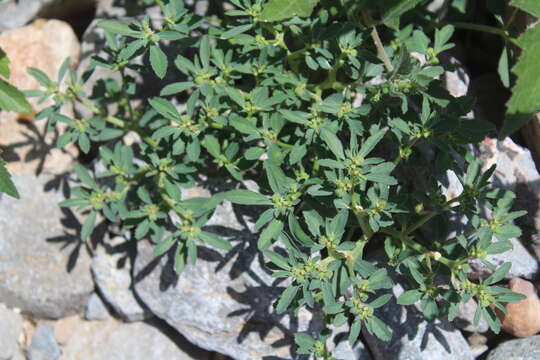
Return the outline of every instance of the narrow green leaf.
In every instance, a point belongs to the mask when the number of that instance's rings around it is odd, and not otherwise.
[[[244,190],[240,189],[238,190],[233,190],[229,191],[224,194],[225,199],[229,200],[231,202],[236,204],[247,205],[270,205],[273,203],[270,199],[263,195],[249,190]]]
[[[74,167],[74,170],[77,175],[83,184],[87,185],[95,190],[99,190],[98,186],[86,168],[81,165],[77,163]]]
[[[151,66],[155,73],[160,79],[164,78],[167,70],[168,64],[168,60],[166,54],[162,51],[160,47],[156,45],[152,45],[150,48],[150,62]]]
[[[164,254],[176,243],[176,239],[171,235],[166,238],[157,244],[153,252],[153,256],[158,257]]]
[[[338,137],[333,133],[327,129],[323,128],[320,132],[320,135],[324,142],[327,144],[329,148],[335,156],[339,159],[343,159],[345,158],[342,144]]]
[[[82,229],[81,227],[81,232],[80,237],[81,235],[81,240],[84,241],[90,236],[94,229],[96,221],[97,216],[97,212],[95,211],[91,211],[90,213],[83,224]]]
[[[503,279],[510,269],[512,265],[512,263],[511,262],[507,262],[502,265],[491,275],[485,280],[485,284],[486,284],[490,285],[498,282]]]
[[[272,21],[270,22],[286,20],[295,16],[304,17],[309,17],[320,0],[296,0],[292,1],[288,0],[270,0],[264,8],[260,18],[263,21]]]
[[[10,62],[5,52],[0,48],[0,76],[4,76],[7,80],[10,76],[10,72],[9,65]]]
[[[416,290],[408,290],[398,297],[397,302],[400,305],[409,305],[413,304],[418,301],[422,297],[422,293],[418,290],[414,289]]]
[[[19,199],[20,196],[15,186],[12,181],[11,176],[7,171],[5,167],[5,163],[0,157],[0,193],[4,193],[14,198]]]
[[[200,239],[204,241],[206,243],[211,246],[219,249],[228,250],[232,249],[232,246],[229,241],[226,240],[214,234],[208,232],[202,231],[199,235]]]
[[[276,239],[279,235],[283,229],[284,224],[281,220],[273,219],[269,224],[261,233],[259,237],[258,244],[258,248],[263,251],[269,248],[272,243],[272,240]]]
[[[506,46],[505,46],[502,51],[499,59],[498,66],[498,73],[502,83],[503,83],[504,87],[508,88],[510,85],[510,78],[509,61],[508,50]]]
[[[122,35],[133,35],[137,33],[138,32],[130,28],[127,24],[123,23],[113,20],[102,20],[97,23],[97,25],[105,30],[109,31],[112,33]]]
[[[22,92],[17,89],[0,78],[0,109],[2,110],[15,112],[22,113],[28,113],[32,112],[32,108],[25,98]]]
[[[291,268],[286,259],[282,256],[274,252],[270,251],[266,251],[265,250],[264,255],[269,258],[271,262],[279,267],[284,270],[290,270]]]
[[[195,84],[192,82],[187,81],[189,82],[178,82],[170,84],[166,86],[161,90],[160,95],[161,96],[166,96],[180,93],[188,89],[193,87]]]
[[[251,29],[254,26],[251,24],[244,24],[246,25],[242,25],[234,27],[224,32],[221,36],[222,39],[228,39],[233,38]]]
[[[290,286],[285,289],[285,290],[281,296],[276,306],[276,311],[279,315],[280,314],[286,311],[289,306],[296,295],[299,287],[297,286]]]

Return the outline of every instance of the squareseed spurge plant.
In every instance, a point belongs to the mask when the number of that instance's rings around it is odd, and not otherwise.
[[[327,343],[332,327],[349,324],[349,343],[356,343],[362,327],[382,340],[390,340],[392,331],[374,312],[393,297],[387,291],[397,280],[408,290],[396,299],[400,305],[418,304],[427,319],[456,317],[459,304],[475,297],[479,305],[474,321],[484,318],[496,333],[501,328],[494,309],[505,312],[504,303],[519,301],[523,297],[497,285],[510,270],[510,262],[496,267],[485,256],[511,250],[510,238],[521,234],[511,221],[524,213],[510,211],[513,193],[488,186],[494,167],[483,173],[468,144],[481,141],[491,125],[466,116],[474,105],[468,97],[452,98],[438,79],[444,71],[437,56],[451,47],[452,26],[437,29],[431,38],[411,25],[396,31],[381,27],[383,22],[397,29],[400,15],[411,7],[395,7],[388,2],[292,0],[231,0],[223,19],[203,18],[188,11],[181,1],[157,1],[164,18],[154,23],[148,17],[128,23],[106,20],[99,24],[105,32],[107,46],[81,77],[65,63],[54,81],[35,68],[30,71],[45,89],[29,95],[55,99],[55,104],[39,113],[38,119],[48,119],[50,129],[62,122],[66,130],[58,141],[58,147],[76,143],[84,153],[97,153],[104,171],[93,172],[79,164],[74,169],[81,183],[61,205],[75,208],[86,216],[80,239],[87,240],[100,217],[131,231],[136,239],[150,238],[155,245],[155,256],[171,252],[177,273],[196,261],[198,245],[231,249],[230,241],[203,229],[218,204],[225,200],[262,209],[254,220],[259,233],[258,247],[285,288],[275,305],[275,312],[296,311],[303,307],[322,312],[327,328],[318,334],[297,334],[297,353],[333,360]],[[220,178],[229,189],[207,198],[185,198],[182,191],[209,177]],[[99,66],[120,74],[116,79],[100,79],[90,94],[81,90],[89,74]],[[481,261],[493,274],[484,280],[468,281],[469,262]],[[86,108],[87,117],[71,118],[61,115],[59,109],[70,102]],[[144,84],[135,80],[141,74],[162,85],[159,96],[148,97]],[[461,193],[451,194],[440,184],[453,173],[462,185]],[[450,220],[464,223],[452,236],[447,236]],[[247,180],[254,180],[260,190],[247,190]],[[124,141],[127,134],[138,135],[131,146]],[[380,38],[392,39],[386,46]]]

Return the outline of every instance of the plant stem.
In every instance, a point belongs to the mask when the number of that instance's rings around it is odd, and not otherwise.
[[[481,24],[466,23],[460,22],[450,22],[450,24],[456,27],[456,28],[460,28],[464,29],[484,32],[501,36],[504,40],[509,42],[519,47],[520,46],[516,39],[510,36],[506,30],[495,27],[490,26]]]
[[[394,69],[391,63],[389,58],[384,49],[382,42],[376,29],[376,27],[368,11],[362,9],[362,15],[367,25],[372,28],[371,35],[373,41],[377,49],[378,55],[381,59],[383,61],[384,65],[388,72],[393,72]]]

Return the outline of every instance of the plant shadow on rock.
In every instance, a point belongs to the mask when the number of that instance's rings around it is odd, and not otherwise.
[[[38,159],[38,163],[36,167],[36,174],[41,174],[45,165],[46,157],[50,154],[51,150],[56,148],[56,142],[59,135],[56,131],[52,138],[48,139],[36,125],[35,121],[17,120],[17,122],[25,127],[27,131],[21,134],[25,139],[6,145],[0,145],[0,148],[2,152],[2,158],[7,162],[22,162],[27,163]],[[23,158],[21,158],[17,152],[17,150],[28,148]],[[63,148],[61,151],[65,153],[66,152]]]
[[[109,224],[104,220],[97,224],[94,231],[87,242],[81,241],[80,236],[82,225],[78,217],[74,214],[72,210],[68,208],[60,208],[63,216],[60,220],[64,230],[63,234],[45,239],[46,242],[53,244],[60,244],[59,251],[67,251],[68,248],[71,248],[66,265],[66,270],[69,274],[75,268],[81,251],[87,251],[90,257],[99,244],[102,243]],[[59,174],[52,177],[44,186],[44,192],[57,192],[61,191],[63,195],[66,199],[70,197],[70,189],[71,183],[69,178],[69,174]]]

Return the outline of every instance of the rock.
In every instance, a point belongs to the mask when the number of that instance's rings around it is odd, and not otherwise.
[[[446,71],[443,76],[443,80],[447,89],[451,95],[455,97],[459,97],[467,95],[469,89],[470,79],[468,72],[460,62],[460,61],[455,58],[451,56],[444,56],[443,61],[446,67],[451,69]]]
[[[116,0],[97,0],[95,18],[123,18],[146,14],[152,18],[160,17],[161,13],[158,6],[145,6],[138,2],[132,2],[134,1],[120,3]]]
[[[530,279],[534,278],[539,270],[538,261],[534,258],[523,244],[530,244],[532,235],[537,233],[536,229],[540,227],[540,214],[537,214],[540,197],[540,176],[536,170],[529,151],[517,145],[509,138],[501,142],[495,139],[486,138],[478,147],[477,151],[482,162],[482,167],[485,171],[494,164],[498,166],[492,178],[492,187],[504,188],[514,191],[517,195],[513,208],[517,210],[528,209],[529,215],[517,219],[516,224],[520,226],[524,233],[520,241],[516,238],[509,239],[513,245],[513,249],[504,253],[490,255],[485,259],[498,266],[506,262],[512,262],[512,266],[505,279],[520,277]],[[456,176],[449,171],[446,181],[443,185],[445,195],[450,199],[460,194],[463,188]],[[474,279],[488,277],[493,272],[477,259],[470,263],[470,277]],[[463,220],[451,218],[449,227],[452,231],[456,230],[463,231],[464,224]]]
[[[390,293],[394,295],[387,304],[375,310],[375,315],[381,319],[392,330],[392,339],[387,342],[383,341],[372,335],[362,326],[362,332],[367,346],[370,350],[375,360],[430,360],[434,359],[457,360],[470,360],[474,358],[463,335],[445,320],[437,320],[429,323],[415,306],[404,306],[396,304],[396,299],[406,290],[399,284],[403,284],[407,281],[400,277],[392,268],[388,268],[388,274],[395,284],[391,290],[387,290],[380,293]],[[381,264],[385,256],[379,253],[372,258]]]
[[[85,312],[85,320],[105,320],[111,317],[109,312],[106,306],[98,295],[94,293],[90,296],[86,305]]]
[[[300,311],[298,320],[291,320],[288,315],[277,315],[271,306],[285,288],[276,285],[268,273],[264,271],[256,250],[256,236],[252,233],[253,219],[257,219],[259,209],[240,207],[233,208],[229,202],[217,208],[206,229],[232,240],[234,248],[226,257],[214,250],[199,248],[199,257],[195,266],[188,266],[180,276],[175,275],[167,255],[157,260],[152,254],[152,247],[146,242],[139,242],[137,257],[135,263],[135,291],[139,297],[156,316],[163,319],[195,345],[230,356],[238,360],[253,360],[266,358],[291,358],[291,347],[294,333],[309,330],[319,331],[321,324],[306,311]],[[191,194],[197,197],[197,190],[192,190]]]
[[[68,343],[72,336],[76,335],[76,331],[81,318],[76,315],[64,318],[63,318],[55,322],[53,330],[54,332],[54,336],[57,342],[62,345]]]
[[[66,23],[56,20],[39,20],[25,27],[0,33],[0,46],[7,54],[11,62],[10,66],[11,74],[9,81],[15,86],[24,90],[32,90],[41,88],[35,79],[27,73],[27,68],[32,67],[40,69],[52,79],[56,79],[57,72],[66,58],[71,57],[73,67],[78,62],[80,46],[77,38],[70,26]],[[54,149],[57,135],[53,133],[45,134],[45,120],[34,122],[32,115],[18,119],[18,115],[14,113],[0,112],[0,146],[4,151],[3,157],[8,162],[7,167],[12,173],[20,175],[28,175],[38,173],[60,174],[66,172],[71,166],[78,153],[75,146],[68,146],[64,149]],[[40,105],[35,98],[30,100],[36,113],[54,103],[49,100]],[[73,108],[66,105],[63,110],[63,114],[67,116],[73,116]]]
[[[397,304],[394,297],[384,306],[376,310],[376,316],[386,323],[393,332],[392,339],[388,342],[384,342],[362,329],[367,346],[371,351],[375,360],[429,360],[433,359],[458,360],[465,360],[474,358],[463,335],[451,325],[444,321],[438,320],[432,323],[426,321],[422,314],[415,308],[410,306],[406,307]],[[403,288],[399,285],[395,285],[393,292],[396,297],[403,293]]]
[[[472,335],[468,337],[468,341],[470,346],[471,351],[475,358],[479,357],[481,355],[486,352],[489,348],[487,345],[487,341],[488,341],[487,337],[478,333],[473,333]]]
[[[139,321],[152,316],[139,304],[132,291],[131,262],[125,258],[125,252],[121,251],[115,251],[114,249],[122,248],[125,244],[125,240],[119,237],[114,239],[110,242],[111,248],[107,251],[100,248],[92,260],[91,268],[95,283],[106,301],[114,310],[119,315],[127,321]]]
[[[344,340],[338,343],[332,351],[334,358],[338,360],[373,360],[369,352],[361,341],[358,341],[355,345],[353,349],[350,345],[346,338]]]
[[[22,319],[19,314],[6,308],[4,304],[0,304],[0,359],[22,360],[23,358],[19,348],[19,338],[22,332]]]
[[[540,335],[532,337],[507,341],[501,344],[489,353],[487,360],[536,360],[540,359]]]
[[[0,199],[0,301],[12,307],[19,307],[23,312],[38,317],[59,318],[83,310],[88,297],[93,291],[94,287],[90,272],[90,258],[74,229],[78,227],[73,215],[60,208],[57,204],[66,198],[60,193],[51,188],[55,181],[53,177],[42,175],[38,177],[30,176],[14,176],[13,180],[21,195],[21,200],[16,200],[5,196]]]
[[[516,337],[526,337],[534,335],[540,331],[540,300],[537,295],[535,287],[531,282],[519,278],[515,278],[509,281],[509,289],[517,293],[524,294],[527,298],[515,304],[510,303],[506,305],[507,315],[498,312],[499,317],[502,318],[502,330]]]
[[[20,27],[24,25],[36,17],[41,10],[57,0],[8,0],[0,2],[0,31],[8,29],[12,29]]]
[[[28,350],[28,360],[54,360],[59,359],[62,352],[54,336],[53,327],[49,324],[40,324],[36,329],[32,337],[32,341],[29,349]]]
[[[162,360],[166,359],[177,360],[209,360],[209,354],[180,340],[178,335],[171,336],[162,332],[157,327],[145,322],[129,323],[123,323],[111,318],[103,321],[93,322],[84,321],[80,319],[74,323],[73,329],[74,333],[62,347],[62,360],[101,360],[105,359],[124,360]]]
[[[540,258],[540,207],[537,206],[540,201],[540,175],[537,170],[529,150],[516,144],[509,137],[502,141],[495,139],[487,139],[479,145],[480,156],[486,169],[493,164],[497,164],[497,169],[494,175],[494,185],[503,187],[511,190],[516,193],[516,197],[513,208],[517,210],[527,210],[528,215],[522,217],[515,220],[516,224],[519,225],[523,232],[521,239],[523,243],[532,245],[536,253],[537,258]],[[533,273],[537,271],[537,267],[529,265],[530,268],[526,275],[515,275],[512,277],[520,277],[531,278]],[[523,255],[527,257],[527,262],[530,262],[531,256]]]
[[[498,267],[499,266],[506,262],[511,262],[512,264],[511,268],[504,278],[505,279],[509,279],[515,277],[523,277],[529,279],[534,278],[538,270],[538,262],[527,250],[517,238],[511,238],[510,241],[513,245],[513,249],[504,253],[488,255],[485,259]],[[473,279],[482,278],[486,278],[494,272],[489,269],[482,263],[480,259],[475,259],[469,263],[470,267],[469,277]]]
[[[453,323],[456,327],[465,331],[472,332],[483,333],[489,331],[489,326],[485,320],[481,318],[477,326],[474,325],[474,317],[477,307],[477,302],[472,298],[466,303],[460,304],[460,308],[456,317]]]

